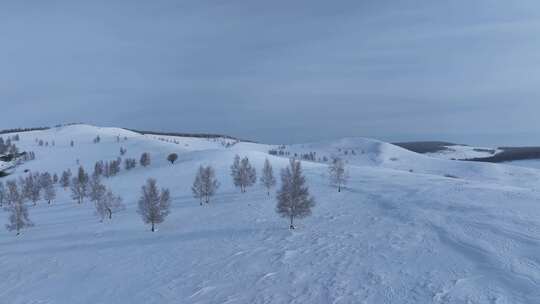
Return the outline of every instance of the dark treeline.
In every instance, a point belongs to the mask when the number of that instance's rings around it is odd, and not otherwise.
[[[419,141],[417,142],[398,142],[393,144],[401,147],[408,150],[418,153],[433,153],[448,150],[448,146],[454,146],[458,144],[448,142],[438,141]]]
[[[130,129],[125,128],[127,130],[138,133],[144,135],[149,135],[172,136],[182,137],[205,138],[222,138],[240,141],[245,142],[255,142],[253,141],[240,139],[232,136],[218,134],[206,133],[191,133],[169,132],[146,131],[141,130],[131,129]]]
[[[38,131],[47,130],[51,128],[49,127],[35,127],[33,128],[20,128],[8,129],[0,130],[0,134],[18,133],[23,132]]]
[[[16,128],[0,130],[0,134],[18,133],[21,132],[39,131],[48,130],[52,128],[48,126],[43,126],[41,127],[19,128]],[[60,127],[74,125],[81,124],[83,123],[65,123],[63,124],[58,124],[53,127],[57,127],[56,128]]]

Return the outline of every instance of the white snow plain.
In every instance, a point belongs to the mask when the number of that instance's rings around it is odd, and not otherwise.
[[[414,153],[384,142],[361,138],[354,138],[285,147],[291,154],[316,152],[317,157],[339,155],[347,160],[350,180],[341,194],[329,185],[326,163],[302,161],[306,177],[317,204],[311,217],[298,221],[298,229],[290,232],[287,221],[276,214],[274,193],[270,198],[259,184],[242,195],[232,184],[228,169],[235,154],[247,155],[260,171],[266,157],[273,163],[276,176],[288,162],[287,158],[267,155],[275,146],[241,142],[227,149],[217,140],[175,137],[179,144],[157,140],[166,136],[140,135],[123,129],[77,125],[21,134],[20,149],[36,151],[36,160],[25,163],[3,181],[25,175],[24,170],[60,172],[68,168],[75,172],[78,160],[90,172],[95,161],[117,159],[121,145],[127,149],[126,157],[138,158],[142,152],[151,152],[151,167],[125,171],[104,181],[125,200],[126,210],[114,215],[111,221],[99,223],[91,203],[76,204],[63,189],[58,189],[58,199],[50,205],[42,202],[28,211],[35,225],[18,236],[4,229],[0,229],[0,303],[20,304],[41,303],[427,303],[540,303],[540,170],[505,165],[444,160]],[[160,186],[170,188],[173,201],[170,216],[152,233],[135,211],[141,186],[148,177],[156,178]],[[212,164],[215,168],[222,187],[209,204],[202,206],[191,196],[190,187],[199,164]],[[35,138],[56,142],[54,146],[38,147]],[[165,160],[172,151],[179,154],[177,163],[172,165]],[[7,212],[0,212],[0,225],[7,223]],[[100,134],[101,144],[91,143]]]

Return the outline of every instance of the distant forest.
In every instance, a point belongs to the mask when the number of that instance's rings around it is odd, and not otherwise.
[[[132,129],[125,128],[127,130],[141,134],[157,135],[162,136],[171,136],[182,137],[205,138],[223,138],[240,141],[247,142],[252,142],[254,141],[240,139],[232,136],[224,135],[220,134],[204,133],[191,133],[169,132],[147,131]]]

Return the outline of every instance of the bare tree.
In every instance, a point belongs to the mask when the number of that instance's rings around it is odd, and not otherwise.
[[[106,218],[112,219],[112,214],[124,209],[124,205],[123,205],[121,197],[114,195],[111,190],[104,190],[103,192],[95,202],[96,211],[96,215],[100,218],[100,223]]]
[[[16,201],[16,200],[20,198],[24,201],[24,195],[19,191],[17,181],[15,180],[10,180],[6,182],[5,202],[9,205]]]
[[[247,157],[240,159],[240,156],[236,155],[232,166],[231,167],[231,176],[233,177],[233,181],[235,186],[240,188],[242,193],[246,193],[246,188],[255,184],[256,180],[256,170],[252,166],[249,161]]]
[[[333,158],[332,163],[330,164],[328,169],[329,173],[330,181],[333,186],[337,187],[339,193],[340,191],[341,193],[341,189],[347,182],[348,178],[348,174],[346,170],[345,163],[341,158],[335,157],[337,158]]]
[[[270,195],[270,191],[276,184],[276,180],[274,176],[273,169],[268,159],[265,159],[264,167],[263,168],[262,175],[260,179],[261,184],[267,189],[267,194]]]
[[[33,202],[34,207],[41,198],[41,191],[42,187],[40,179],[40,173],[31,173],[23,180],[21,180],[22,193],[24,197]]]
[[[193,194],[195,198],[198,198],[201,206],[203,205],[203,198],[205,197],[204,193],[203,178],[203,170],[204,170],[202,166],[200,166],[191,189]]]
[[[233,163],[230,168],[231,172],[231,177],[232,175],[234,185],[237,187],[241,187],[241,163],[240,165],[241,160],[240,156],[238,155],[239,154],[235,155]]]
[[[66,191],[69,186],[70,186],[70,182],[72,174],[70,169],[65,170],[67,171],[63,171],[62,175],[60,179],[60,184]]]
[[[104,162],[102,161],[97,161],[94,166],[94,170],[93,175],[95,175],[99,176],[103,175],[104,169]]]
[[[168,155],[167,159],[171,164],[175,164],[174,163],[178,158],[178,154],[174,153],[172,153]]]
[[[130,170],[136,167],[137,162],[136,159],[130,158],[126,158],[124,162],[124,166],[126,170]]]
[[[16,231],[18,236],[23,228],[34,226],[32,225],[34,224],[30,221],[27,207],[24,203],[24,196],[18,189],[16,181],[12,181],[7,183],[9,191],[8,195],[9,199],[9,205],[5,208],[9,213],[9,222],[6,226],[7,231]]]
[[[96,209],[96,214],[100,219],[101,223],[107,217],[111,219],[113,213],[122,209],[123,209],[123,206],[121,198],[116,196],[102,184],[99,176],[93,175],[90,180],[89,185],[89,190],[88,195],[89,199],[93,202]]]
[[[203,198],[206,203],[209,203],[210,199],[216,192],[220,185],[216,178],[214,169],[210,166],[204,167],[205,166],[200,166],[194,182],[192,187],[192,191],[195,198],[199,198],[201,206],[203,203]]]
[[[106,191],[106,187],[101,183],[101,179],[99,175],[94,175],[91,176],[91,177],[88,184],[88,196],[89,200],[95,203],[95,204],[104,196]]]
[[[108,178],[109,176],[110,178],[111,174],[110,166],[109,162],[105,162],[104,165],[103,175]]]
[[[117,160],[110,161],[108,164],[108,176],[113,176],[117,175],[120,171],[121,165],[121,158],[117,158]]]
[[[146,184],[142,186],[142,192],[138,204],[138,212],[141,216],[144,222],[151,225],[151,231],[155,232],[155,225],[163,222],[170,211],[170,194],[168,189],[164,189],[158,190],[156,179],[151,178],[147,180]]]
[[[46,172],[41,175],[40,179],[41,189],[42,187],[44,193],[43,194],[44,200],[45,200],[50,204],[56,197],[56,191],[54,186],[53,179],[50,174],[50,173]]]
[[[78,202],[80,204],[82,203],[84,199],[88,194],[88,185],[89,179],[88,174],[85,173],[83,166],[79,167],[79,168],[77,176],[72,178],[71,185],[72,198]]]
[[[144,167],[146,167],[150,165],[151,161],[150,154],[146,152],[143,152],[140,159],[140,165]]]
[[[281,171],[281,187],[278,191],[277,198],[278,201],[276,211],[279,215],[290,219],[290,229],[295,229],[293,222],[295,218],[301,218],[309,216],[311,214],[311,210],[315,205],[315,200],[310,195],[308,186],[305,185],[306,181],[302,173],[301,162],[291,158],[289,166]]]

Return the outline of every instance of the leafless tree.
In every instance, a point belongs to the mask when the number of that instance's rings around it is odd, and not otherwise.
[[[41,198],[41,191],[42,187],[41,182],[41,178],[39,173],[31,173],[23,180],[21,180],[22,193],[24,197],[33,202],[34,207]]]
[[[120,171],[121,165],[121,158],[117,158],[117,160],[110,161],[108,164],[108,168],[109,172],[108,176],[113,176],[117,175]]]
[[[60,179],[60,184],[66,191],[70,184],[72,174],[70,169],[65,170],[67,171],[63,171],[62,175]]]
[[[146,152],[143,152],[140,159],[140,165],[144,167],[146,167],[150,165],[151,161],[150,154]]]
[[[268,159],[266,159],[264,165],[261,178],[260,179],[261,184],[267,189],[267,194],[270,195],[270,191],[276,184],[276,180],[274,176],[273,169]]]
[[[126,158],[124,162],[124,166],[126,170],[130,170],[136,167],[137,162],[136,159],[130,158]]]
[[[308,187],[304,176],[302,172],[301,162],[291,158],[289,166],[281,171],[281,187],[278,191],[277,198],[278,201],[276,210],[279,215],[290,219],[290,229],[295,229],[293,220],[296,218],[302,218],[311,215],[311,209],[315,206],[315,202],[314,198],[310,196]]]
[[[112,214],[122,210],[125,208],[122,202],[122,198],[113,194],[111,190],[107,190],[105,194],[102,199],[98,200],[96,204],[96,213],[100,219],[100,221],[103,221],[105,217],[112,219]]]
[[[15,181],[7,182],[8,188],[9,205],[5,208],[9,213],[9,223],[5,225],[8,231],[16,231],[18,236],[23,228],[34,226],[32,225],[34,224],[30,221],[27,207],[24,203],[24,196],[18,189],[17,183]]]
[[[210,199],[216,192],[220,185],[216,178],[214,169],[210,166],[200,166],[194,182],[192,187],[192,191],[195,198],[199,198],[200,204],[201,206],[203,203],[203,198],[206,203],[209,203]]]
[[[100,178],[97,176],[93,176],[90,181],[89,185],[89,194],[90,200],[94,202],[96,210],[96,214],[100,219],[101,222],[106,218],[112,219],[112,214],[116,212],[124,209],[124,205],[122,204],[122,200],[119,196],[115,196],[110,189],[106,189],[106,187],[100,182]]]
[[[49,205],[56,197],[56,191],[54,186],[53,179],[50,174],[50,173],[46,172],[41,175],[40,180],[41,187],[43,191],[43,197],[48,203]]]
[[[13,203],[19,199],[19,198],[23,200],[25,199],[23,194],[19,189],[18,184],[16,180],[10,180],[6,182],[5,202],[9,205]]]
[[[170,194],[168,189],[164,189],[158,190],[156,179],[151,178],[147,180],[146,184],[142,186],[142,192],[138,204],[138,212],[141,216],[144,222],[151,225],[151,231],[155,232],[155,224],[162,223],[170,212]]]
[[[330,181],[333,186],[337,187],[339,193],[340,192],[341,192],[342,187],[347,183],[348,179],[348,174],[345,166],[345,162],[340,158],[335,158],[333,159],[331,164],[330,164],[328,169],[329,173]]]
[[[101,179],[99,175],[92,175],[89,181],[88,186],[88,196],[89,200],[95,203],[101,199],[105,195],[106,189],[105,185],[101,184]]]
[[[99,176],[103,175],[104,169],[104,163],[103,161],[99,161],[95,163],[94,167],[94,171],[92,175],[96,175]]]
[[[236,155],[232,166],[231,167],[231,175],[233,178],[233,182],[235,186],[240,188],[242,193],[246,193],[246,188],[255,184],[256,180],[256,170],[252,166],[249,161],[247,157],[240,159],[240,155]]]
[[[78,202],[80,204],[82,203],[84,199],[88,194],[88,186],[89,178],[87,173],[85,172],[83,166],[79,167],[79,168],[77,176],[73,177],[73,178],[71,182],[71,186],[72,198]]]

